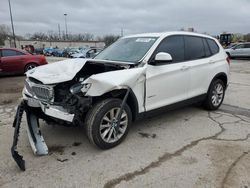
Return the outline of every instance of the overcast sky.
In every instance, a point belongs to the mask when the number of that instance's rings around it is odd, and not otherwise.
[[[123,27],[125,35],[130,34],[146,32],[158,32],[175,30],[192,27],[197,31],[201,33],[206,32],[213,35],[218,34],[224,31],[238,33],[250,33],[250,0],[159,0],[41,0],[11,0],[13,17],[16,34],[23,35],[27,33],[44,32],[51,30],[58,33],[58,24],[60,24],[61,30],[65,30],[64,17],[63,13],[67,13],[68,33],[82,33],[89,32],[95,35],[114,34],[119,35]],[[10,26],[10,20],[8,0],[1,0],[0,11],[0,24],[5,24]]]

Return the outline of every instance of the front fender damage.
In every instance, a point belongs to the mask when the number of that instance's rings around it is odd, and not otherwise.
[[[90,83],[91,85],[90,89],[87,91],[86,96],[100,96],[110,91],[117,89],[124,89],[128,88],[128,87],[132,89],[137,83],[141,81],[145,81],[145,76],[144,76],[146,69],[145,65],[144,67],[135,68],[131,69],[127,69],[110,72],[107,72],[93,75],[84,81],[84,83]]]
[[[12,156],[15,161],[19,167],[22,171],[25,171],[25,161],[23,160],[23,156],[19,155],[17,148],[18,140],[23,113],[24,111],[26,112],[27,122],[27,131],[30,144],[35,155],[47,155],[48,153],[48,148],[44,140],[39,127],[39,123],[38,118],[30,109],[26,104],[25,101],[21,101],[21,102],[18,106],[17,110],[13,124],[14,129],[15,128],[14,132],[13,143],[11,150]]]

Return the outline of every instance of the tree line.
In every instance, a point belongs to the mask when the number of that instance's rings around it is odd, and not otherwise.
[[[102,41],[104,42],[106,46],[108,46],[117,40],[117,39],[121,37],[118,35],[110,34],[102,36],[94,36],[93,34],[89,33],[68,34],[66,35],[64,32],[60,33],[49,30],[47,33],[43,32],[36,32],[32,34],[28,33],[23,36],[16,35],[16,39],[19,40],[31,40],[50,41],[78,41],[76,42],[83,41]],[[13,38],[10,28],[6,25],[2,24],[0,26],[0,46],[3,45],[5,40],[12,40]]]
[[[26,34],[25,36],[21,36],[17,35],[16,38],[17,40],[21,40],[25,39],[30,40],[54,41],[82,41],[102,41],[104,42],[106,46],[108,46],[117,40],[117,39],[121,37],[118,35],[110,34],[102,36],[94,36],[93,34],[89,33],[68,34],[66,35],[64,32],[60,33],[49,30],[47,33],[43,32],[36,32],[32,34]],[[0,46],[4,45],[4,41],[8,39],[11,40],[13,39],[10,28],[6,25],[2,24],[0,26]],[[250,33],[246,34],[244,34],[238,33],[234,34],[234,40],[232,40],[236,42],[239,41],[245,41],[250,42]]]

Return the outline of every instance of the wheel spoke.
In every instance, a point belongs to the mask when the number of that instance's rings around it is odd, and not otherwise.
[[[126,114],[124,110],[121,116],[121,120],[122,119],[127,116],[126,115]]]
[[[103,119],[104,120],[109,123],[111,123],[111,120],[109,119],[107,115],[105,115]]]
[[[216,96],[214,94],[212,97],[212,101],[213,105],[216,99]]]
[[[125,125],[127,122],[127,120],[122,121],[120,123],[121,125]]]
[[[101,131],[106,128],[109,128],[111,126],[108,122],[107,124],[101,124],[100,129]]]
[[[114,128],[111,128],[109,132],[108,139],[107,137],[107,142],[109,142],[112,134],[113,134]]]
[[[105,138],[109,132],[111,128],[111,127],[107,129],[106,129],[103,134],[101,134],[103,138],[104,140]]]
[[[115,116],[114,113],[114,109],[111,109],[110,112],[110,117],[111,121]]]
[[[120,127],[119,130],[122,134],[125,132],[125,129],[124,129]]]
[[[120,138],[117,137],[118,134],[114,128],[113,133],[115,141],[116,141]]]

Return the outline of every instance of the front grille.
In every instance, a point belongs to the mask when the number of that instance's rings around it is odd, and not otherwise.
[[[40,85],[34,85],[36,86],[32,86],[32,89],[34,93],[37,98],[45,101],[50,101],[52,100],[54,96],[54,92],[52,87]]]
[[[32,89],[26,79],[25,81],[24,84],[25,82],[25,87],[28,92],[32,95],[33,95],[33,93]]]

